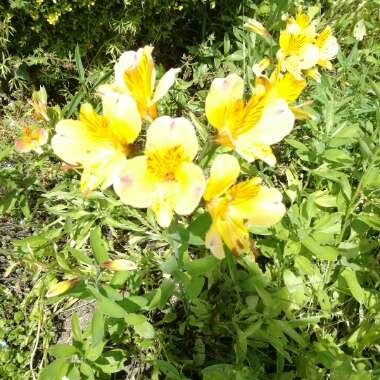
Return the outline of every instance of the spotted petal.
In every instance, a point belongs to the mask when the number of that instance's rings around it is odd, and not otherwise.
[[[120,198],[123,203],[134,207],[141,208],[150,207],[154,201],[156,182],[149,175],[147,171],[146,158],[145,156],[140,156],[127,160],[121,169],[119,177],[114,181],[114,189],[116,193]]]

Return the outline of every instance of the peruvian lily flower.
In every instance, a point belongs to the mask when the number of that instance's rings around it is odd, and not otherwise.
[[[282,69],[287,71],[293,74],[295,78],[302,79],[303,75],[303,71],[311,70],[317,63],[319,58],[319,52],[318,47],[314,44],[316,35],[315,26],[311,21],[309,16],[299,11],[295,19],[291,18],[287,18],[287,25],[285,30],[281,31],[279,41],[280,49],[277,53],[277,58],[279,61]]]
[[[125,162],[120,175],[113,187],[122,201],[128,205],[139,208],[151,208],[155,213],[158,223],[163,227],[168,227],[172,220],[174,212],[180,215],[190,215],[198,204],[204,191],[205,181],[201,168],[192,162],[198,150],[198,143],[193,125],[184,118],[171,118],[167,116],[163,116],[156,119],[150,126],[147,131],[145,154],[131,159]]]
[[[99,90],[101,92],[113,91],[130,94],[136,102],[139,111],[142,118],[148,121],[154,120],[157,116],[157,103],[168,91],[173,84],[180,69],[171,69],[165,73],[156,86],[156,72],[152,56],[153,46],[146,46],[135,51],[128,51],[123,53],[115,65],[115,83],[112,85],[101,86]]]
[[[37,128],[32,130],[28,127],[23,127],[23,136],[18,139],[16,139],[15,144],[15,150],[20,153],[26,153],[31,151],[35,151],[36,153],[41,154],[42,152],[41,146],[47,143],[48,139],[48,133],[45,129],[41,128]]]
[[[334,59],[338,52],[339,46],[336,38],[332,34],[331,26],[327,26],[317,37],[316,41],[316,45],[319,51],[319,58],[317,64],[322,67],[331,70],[332,68],[331,60]]]
[[[212,224],[206,235],[205,244],[217,258],[222,259],[225,255],[223,243],[229,248],[234,255],[250,252],[252,247],[248,229],[250,225],[269,227],[280,221],[286,211],[282,201],[282,195],[277,189],[264,186],[259,178],[254,178],[235,184],[241,170],[238,161],[233,155],[223,154],[216,157],[210,169],[210,175],[206,184],[206,189],[203,197],[206,202],[206,207],[212,218]]]
[[[82,166],[83,170],[81,178],[81,189],[84,195],[99,186],[105,188],[112,185],[122,166],[125,162],[131,146],[141,131],[141,119],[134,100],[128,94],[107,94],[102,97],[103,115],[97,114],[90,103],[81,105],[79,120],[61,120],[56,127],[56,133],[52,140],[52,146],[55,153],[69,165]]]
[[[213,80],[206,101],[206,115],[210,124],[218,130],[217,141],[223,145],[235,150],[249,162],[260,159],[271,165],[275,164],[276,160],[271,150],[270,145],[277,143],[283,139],[293,128],[295,117],[288,104],[297,98],[305,86],[305,81],[296,79],[289,72],[282,76],[277,69],[269,79],[263,76],[258,76],[256,80],[256,86],[252,96],[245,106],[243,99],[244,81],[239,75],[232,74],[224,78],[217,78]]]

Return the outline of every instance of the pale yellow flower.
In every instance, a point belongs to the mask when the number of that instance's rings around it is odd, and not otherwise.
[[[131,145],[140,133],[141,127],[141,119],[134,100],[128,94],[109,94],[102,97],[103,115],[97,114],[91,105],[87,103],[81,106],[79,120],[61,120],[56,127],[56,133],[52,140],[52,146],[55,153],[68,164],[83,167],[83,171],[81,179],[81,190],[85,195],[98,186],[105,188],[111,185],[125,162]]]
[[[292,73],[298,80],[305,74],[320,83],[320,75],[316,65],[329,69],[333,68],[330,61],[337,55],[339,48],[336,38],[332,34],[331,26],[328,26],[317,36],[315,25],[311,20],[309,16],[305,14],[300,10],[295,18],[287,18],[286,30],[281,31],[279,43],[281,48],[276,54],[282,69]]]
[[[332,34],[331,26],[327,26],[317,37],[316,41],[316,45],[319,51],[319,58],[317,63],[318,65],[327,69],[332,69],[332,65],[330,61],[335,58],[339,50],[339,46],[336,38]]]
[[[316,33],[314,24],[307,15],[299,11],[295,19],[291,18],[287,18],[287,25],[285,30],[281,31],[279,41],[280,49],[277,53],[277,58],[283,70],[285,70],[293,74],[296,79],[301,79],[303,75],[303,71],[311,69],[317,64],[319,57],[319,53],[318,48],[315,44]]]
[[[305,80],[296,80],[289,72],[282,76],[277,69],[269,79],[263,76],[258,76],[253,94],[246,105],[243,100],[244,86],[243,79],[234,73],[224,78],[216,78],[212,83],[206,99],[206,115],[210,124],[218,130],[218,142],[236,151],[249,162],[259,158],[270,165],[274,165],[276,161],[269,145],[275,144],[282,140],[293,128],[295,117],[288,104],[297,98],[305,86]]]
[[[23,128],[23,136],[15,140],[15,150],[20,153],[26,153],[32,151],[34,151],[39,154],[42,153],[41,146],[47,143],[48,139],[48,133],[45,129],[41,128],[37,128],[32,130],[27,126]]]
[[[180,215],[190,215],[201,200],[205,185],[205,180],[201,168],[192,163],[198,150],[198,143],[193,125],[184,118],[171,118],[167,116],[163,116],[156,119],[150,126],[147,131],[145,154],[128,160],[124,165],[120,175],[114,186],[116,192],[124,203],[131,206],[141,208],[151,208],[155,213],[158,223],[163,227],[168,227],[172,220],[174,212]]]
[[[115,65],[115,83],[111,85],[106,85],[99,88],[99,93],[104,93],[109,91],[124,92],[130,94],[136,102],[139,111],[142,118],[148,121],[154,120],[157,116],[157,103],[168,91],[173,84],[180,69],[171,69],[167,71],[156,85],[156,72],[152,55],[153,46],[146,46],[135,51],[128,51],[123,53]]]
[[[251,252],[251,242],[248,229],[251,225],[269,227],[280,221],[286,211],[282,201],[282,194],[276,189],[263,186],[260,178],[254,178],[235,184],[240,172],[240,167],[236,158],[227,154],[216,156],[210,170],[210,176],[207,182],[204,197],[207,209],[211,215],[212,223],[206,237],[206,245],[216,257],[221,259],[225,256],[223,242],[229,248],[234,255]]]

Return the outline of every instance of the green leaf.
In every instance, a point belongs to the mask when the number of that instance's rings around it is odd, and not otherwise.
[[[169,298],[173,293],[175,288],[175,284],[173,280],[168,279],[164,279],[161,284],[160,288],[157,289],[156,293],[152,299],[149,305],[149,309],[155,308],[156,307],[163,308]]]
[[[345,280],[350,291],[352,295],[359,303],[363,304],[365,301],[365,290],[362,288],[357,279],[356,273],[350,268],[345,268],[341,275]]]
[[[93,262],[83,251],[73,248],[72,249],[71,247],[70,252],[74,258],[75,257],[78,261],[80,263],[84,263],[92,266]]]
[[[190,282],[185,286],[185,292],[187,296],[191,299],[196,298],[200,293],[201,292],[205,282],[205,278],[196,276],[191,278]]]
[[[209,366],[202,370],[203,380],[235,380],[236,378],[236,372],[233,368],[232,365],[226,364],[214,364],[216,365]]]
[[[130,325],[133,327],[137,334],[144,338],[149,339],[153,338],[155,336],[155,332],[153,326],[148,322],[146,317],[142,315],[138,314],[130,313],[125,317],[125,321]]]
[[[204,245],[204,239],[206,234],[210,227],[211,223],[211,218],[209,214],[208,213],[204,213],[199,216],[194,220],[191,223],[188,228],[189,234],[190,232],[189,240],[189,244],[199,246]]]
[[[92,317],[91,326],[92,341],[92,345],[96,345],[100,342],[101,342],[104,336],[104,320],[103,313],[97,308],[94,313]]]
[[[283,276],[285,284],[290,294],[292,295],[293,301],[296,305],[296,306],[301,307],[303,304],[305,300],[305,289],[302,278],[295,275],[290,270],[286,269],[284,272]]]
[[[124,367],[124,362],[126,361],[127,357],[124,351],[120,349],[113,349],[115,350],[108,351],[102,354],[102,356],[95,362],[98,367],[105,373],[110,373],[108,374],[115,373],[121,371]]]
[[[62,380],[62,377],[66,375],[69,368],[69,364],[71,364],[66,359],[60,358],[61,359],[57,359],[51,363],[44,369],[41,372],[39,376],[39,380]]]
[[[380,217],[377,215],[373,213],[366,213],[362,212],[357,216],[357,220],[358,219],[369,226],[378,231],[380,231]]]
[[[305,237],[301,242],[304,247],[306,248],[319,259],[324,260],[328,260],[332,261],[336,260],[339,254],[339,252],[336,248],[328,246],[322,246],[317,243],[313,238],[309,237]]]
[[[100,311],[105,315],[107,315],[114,318],[124,318],[126,314],[126,310],[125,310],[115,302],[106,298],[107,297],[99,297],[97,301],[97,306],[99,310]]]
[[[195,275],[204,275],[210,272],[216,267],[220,264],[221,261],[211,255],[210,255],[203,258],[198,259],[185,263],[184,268],[188,271],[191,276]]]
[[[74,312],[71,319],[71,323],[72,331],[74,339],[80,342],[82,341],[82,333],[79,318],[77,314],[75,313]]]
[[[166,361],[162,360],[155,360],[154,363],[158,368],[168,379],[175,380],[183,380],[185,379],[178,371],[173,365]]]
[[[102,238],[100,227],[95,227],[90,233],[90,244],[95,257],[96,262],[99,264],[109,259],[107,248],[105,243]]]
[[[81,58],[80,51],[78,44],[77,44],[75,48],[75,58],[76,66],[79,76],[81,84],[82,83],[84,82],[85,78],[85,73],[82,62]]]
[[[68,357],[73,355],[77,353],[77,348],[71,345],[67,344],[56,344],[49,347],[49,354],[58,358]]]

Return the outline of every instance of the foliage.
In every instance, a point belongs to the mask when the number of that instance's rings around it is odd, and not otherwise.
[[[322,84],[309,86],[303,98],[315,100],[309,109],[316,118],[302,122],[275,151],[279,165],[272,168],[260,162],[242,167],[245,176],[260,174],[267,182],[283,189],[288,210],[284,219],[274,227],[252,229],[256,243],[256,262],[247,256],[236,259],[228,252],[225,260],[219,261],[204,249],[204,238],[210,221],[203,211],[167,230],[159,229],[153,215],[123,205],[111,190],[95,191],[83,200],[79,190],[79,175],[74,171],[64,172],[56,157],[48,148],[42,155],[14,153],[12,145],[21,120],[32,121],[31,110],[19,101],[5,107],[1,132],[0,193],[1,233],[8,237],[1,247],[1,264],[6,273],[6,279],[0,289],[2,299],[0,339],[7,344],[0,351],[2,378],[33,378],[41,368],[40,379],[112,378],[117,374],[128,378],[207,379],[325,379],[369,379],[379,377],[379,256],[380,198],[379,192],[380,136],[379,44],[376,40],[377,20],[370,1],[363,5],[354,19],[350,18],[351,4],[326,4],[322,20],[333,24],[341,46],[333,72],[322,74]],[[276,49],[257,36],[243,31],[239,22],[220,38],[212,35],[197,47],[190,48],[182,63],[182,77],[159,106],[162,113],[187,115],[195,123],[201,146],[207,148],[210,130],[204,115],[204,100],[212,78],[234,72],[252,80],[251,66],[266,54],[272,57]],[[85,71],[78,55],[71,60],[77,71],[76,80],[80,87],[57,112],[71,118],[81,101],[92,100],[94,89],[108,78],[106,70]],[[137,264],[138,271],[111,272],[100,265],[105,259],[127,258]],[[57,282],[69,278],[81,278],[65,295],[46,299],[46,291]],[[269,4],[263,3],[253,16],[260,18],[273,35],[279,28]],[[72,340],[59,340],[56,326],[62,325],[63,315],[70,320]],[[354,28],[361,19],[367,26],[367,34],[361,42],[353,37]],[[89,303],[94,308],[89,322],[84,321],[83,306]],[[52,133],[53,124],[44,126]],[[202,164],[207,165],[207,153]]]

